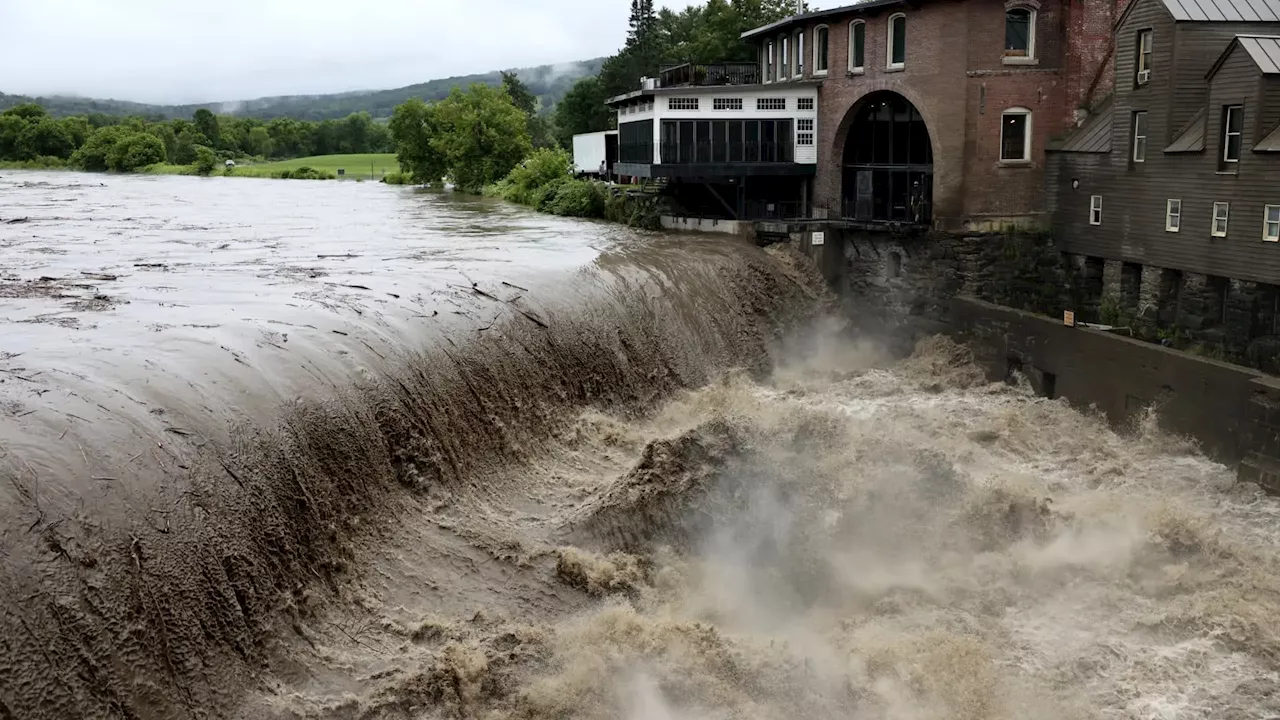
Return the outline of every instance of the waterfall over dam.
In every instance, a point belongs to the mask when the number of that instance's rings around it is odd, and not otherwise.
[[[1118,434],[1103,419],[1009,383],[989,384],[962,345],[929,337],[906,359],[847,331],[836,300],[808,261],[785,245],[763,249],[729,238],[649,233],[540,215],[497,202],[373,185],[15,172],[0,182],[0,718],[158,718],[881,718],[885,720],[1280,717],[1278,504],[1151,422]]]

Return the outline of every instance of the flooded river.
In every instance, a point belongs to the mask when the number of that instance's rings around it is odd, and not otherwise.
[[[1150,424],[1119,435],[1098,419],[1015,386],[985,383],[962,348],[932,337],[902,360],[845,331],[814,271],[788,250],[697,236],[656,235],[539,215],[506,205],[368,184],[0,172],[0,718],[562,718],[648,720],[843,718],[904,720],[1280,718],[1280,505]]]

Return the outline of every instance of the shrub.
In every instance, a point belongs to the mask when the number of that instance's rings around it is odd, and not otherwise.
[[[533,152],[501,181],[497,185],[501,197],[510,201],[537,207],[546,199],[544,194],[540,192],[545,187],[559,184],[572,178],[572,158],[565,150],[557,148],[543,148]]]
[[[309,166],[302,166],[295,169],[281,171],[276,177],[283,179],[318,180],[333,179],[337,179],[336,172],[316,169]]]
[[[557,215],[585,218],[603,218],[605,207],[605,196],[599,184],[588,180],[571,179],[559,183],[554,195],[545,210]]]
[[[405,185],[412,184],[412,174],[401,171],[395,171],[385,174],[380,181],[389,185]]]
[[[196,146],[194,150],[196,172],[201,175],[211,175],[215,168],[217,163],[217,157],[213,150],[205,146]]]
[[[162,141],[153,135],[142,132],[132,132],[119,139],[108,153],[106,160],[109,168],[121,172],[132,172],[165,160],[165,149]]]

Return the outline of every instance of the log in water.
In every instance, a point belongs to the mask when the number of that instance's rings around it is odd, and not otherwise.
[[[0,717],[27,718],[797,718],[1257,718],[1280,714],[1276,521],[1280,508],[1151,423],[1117,435],[1098,419],[980,376],[962,349],[933,338],[902,362],[843,332],[817,277],[798,257],[729,240],[640,234],[607,225],[557,220],[500,204],[371,185],[11,173],[0,179],[0,594]]]

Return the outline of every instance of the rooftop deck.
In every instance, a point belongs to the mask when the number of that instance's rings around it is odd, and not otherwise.
[[[732,62],[730,63],[702,64],[688,63],[663,67],[659,74],[659,87],[752,85],[761,83],[761,72],[758,64],[751,62]]]

